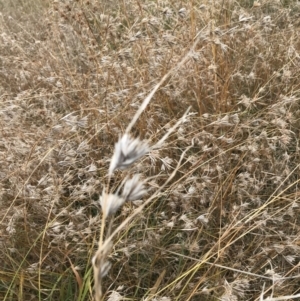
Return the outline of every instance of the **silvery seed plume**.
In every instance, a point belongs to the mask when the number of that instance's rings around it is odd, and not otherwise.
[[[125,200],[130,201],[141,199],[142,197],[146,192],[145,188],[144,187],[144,182],[139,180],[139,175],[134,175],[133,178],[130,179],[126,181],[123,189],[122,196]]]
[[[103,213],[107,218],[107,216],[115,214],[120,207],[124,204],[125,200],[124,198],[120,197],[115,194],[110,193],[108,194],[103,191],[102,195],[100,198],[100,204],[102,208]]]
[[[112,264],[110,263],[112,262],[106,261],[102,263],[100,267],[98,277],[101,279],[105,277],[108,273],[110,269]]]
[[[119,168],[120,169],[125,169],[129,167],[133,163],[147,153],[150,149],[148,143],[140,140],[140,139],[131,137],[127,134],[124,134],[120,140],[116,143],[115,148],[114,154],[111,160],[109,171],[109,175],[111,175],[115,169]]]

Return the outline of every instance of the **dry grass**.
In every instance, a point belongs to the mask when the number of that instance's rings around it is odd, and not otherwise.
[[[26,1],[0,0],[0,136],[1,185],[0,228],[0,300],[94,300],[92,259],[110,234],[114,233],[105,258],[112,264],[109,271],[102,267],[101,292],[103,300],[191,301],[204,300],[259,300],[284,296],[299,298],[300,226],[299,209],[300,154],[299,150],[300,120],[300,9],[298,1],[202,0],[177,1],[173,0],[153,1],[140,0],[116,1],[53,1],[31,0]],[[125,132],[141,139],[143,150],[138,161],[125,170],[115,170],[123,165],[110,165],[115,143]],[[134,200],[124,204],[111,219],[103,221],[100,198],[103,192]],[[147,107],[128,133],[126,129],[145,98],[171,69],[171,74],[159,87]],[[146,180],[147,193],[143,199],[128,183],[137,183],[135,174]],[[190,113],[170,135],[170,130],[190,107]],[[168,138],[143,156],[147,149],[145,141],[152,147],[168,133]],[[197,46],[188,53],[196,40]],[[185,63],[177,65],[187,55]]]

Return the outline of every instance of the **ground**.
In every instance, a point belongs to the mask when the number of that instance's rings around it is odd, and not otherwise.
[[[173,0],[84,1],[0,0],[0,196],[0,248],[0,300],[137,300],[159,301],[236,300],[278,300],[285,295],[289,301],[300,299],[299,253],[300,249],[299,191],[300,167],[299,139],[300,129],[300,1],[204,0],[177,1]],[[132,126],[128,127],[144,101],[150,101]],[[158,144],[165,134],[168,138]]]

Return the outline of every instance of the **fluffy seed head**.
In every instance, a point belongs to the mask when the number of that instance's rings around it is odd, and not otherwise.
[[[126,200],[132,201],[140,199],[145,193],[146,191],[144,188],[144,182],[139,180],[139,175],[136,174],[130,179],[126,181],[123,190],[122,197]]]
[[[115,148],[114,154],[111,160],[109,171],[109,175],[111,175],[115,169],[119,168],[120,169],[126,169],[137,160],[147,153],[150,149],[148,143],[140,140],[140,139],[131,137],[127,134],[124,134],[120,140],[116,143]]]
[[[100,198],[100,204],[102,208],[103,213],[107,218],[107,216],[115,214],[120,207],[124,204],[125,200],[124,198],[120,197],[115,194],[110,193],[108,194],[103,191],[102,195]]]

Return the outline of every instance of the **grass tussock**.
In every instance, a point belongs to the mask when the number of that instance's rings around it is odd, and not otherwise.
[[[1,163],[0,178],[0,300],[125,300],[170,301],[223,300],[277,300],[299,298],[300,222],[299,218],[300,138],[300,7],[298,1],[232,1],[172,1],[95,1],[4,1],[0,1],[0,159]]]

